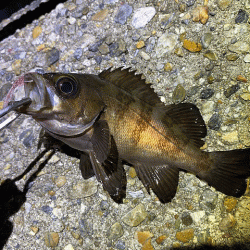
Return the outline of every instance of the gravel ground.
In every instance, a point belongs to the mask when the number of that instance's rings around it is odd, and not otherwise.
[[[108,67],[130,67],[143,74],[147,81],[152,83],[155,91],[165,103],[191,102],[199,107],[208,127],[208,133],[204,150],[228,150],[250,146],[249,115],[250,88],[248,82],[250,78],[250,48],[249,23],[250,1],[217,0],[158,1],[150,0],[141,1],[97,0],[69,0],[44,16],[42,16],[0,43],[0,99],[1,101],[16,78],[27,71],[50,72],[76,72],[97,74]],[[182,172],[176,197],[168,204],[162,205],[154,195],[149,196],[132,169],[125,165],[128,181],[126,200],[120,205],[116,204],[102,188],[95,177],[87,181],[82,179],[78,165],[78,159],[67,156],[58,152],[51,157],[46,165],[41,164],[51,155],[42,155],[43,148],[37,151],[37,144],[40,128],[30,117],[22,116],[0,133],[0,198],[5,201],[1,208],[1,224],[6,234],[6,243],[3,249],[46,249],[50,248],[67,250],[76,249],[168,249],[186,246],[200,246],[204,244],[211,246],[242,244],[241,248],[246,248],[250,241],[250,195],[248,191],[239,199],[225,196],[190,174]],[[32,162],[39,154],[42,158],[33,167]],[[29,173],[21,175],[29,165],[33,169]],[[7,179],[13,179],[19,176],[18,181],[3,182]],[[36,169],[41,171],[35,176]]]

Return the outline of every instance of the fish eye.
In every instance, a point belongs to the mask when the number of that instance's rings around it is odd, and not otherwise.
[[[56,87],[58,91],[59,91],[62,96],[67,97],[71,97],[77,93],[78,91],[78,86],[77,82],[73,79],[68,77],[64,77],[59,79],[58,79],[56,83]]]

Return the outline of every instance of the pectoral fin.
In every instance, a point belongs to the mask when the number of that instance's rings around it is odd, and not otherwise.
[[[102,183],[103,187],[110,195],[113,200],[118,203],[122,203],[123,199],[126,195],[126,174],[124,169],[121,163],[121,159],[119,157],[115,142],[112,136],[111,135],[110,146],[110,150],[105,161],[101,163],[98,159],[98,156],[96,156],[95,152],[90,152],[90,158],[96,177],[98,181]]]
[[[104,120],[98,120],[93,126],[93,130],[94,130],[91,140],[93,146],[93,150],[97,159],[100,163],[103,163],[107,158],[110,151],[111,143],[111,136],[107,122]]]
[[[139,178],[149,193],[150,191],[150,187],[162,203],[166,203],[171,201],[175,195],[177,189],[179,177],[179,169],[169,166],[153,166],[153,167],[143,165],[145,166],[135,166],[135,169]]]
[[[84,179],[88,179],[95,175],[90,159],[89,155],[88,155],[84,153],[82,153],[80,157],[80,162],[79,167],[82,175]]]

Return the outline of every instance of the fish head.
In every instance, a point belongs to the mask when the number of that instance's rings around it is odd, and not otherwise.
[[[18,112],[30,115],[46,129],[50,132],[58,135],[67,136],[75,136],[83,133],[91,127],[105,107],[100,94],[98,92],[93,83],[93,79],[88,75],[56,73],[39,74],[37,73],[27,73],[16,81],[5,100],[5,106],[11,101],[17,101],[23,98],[31,98],[31,104],[26,107],[20,108]]]

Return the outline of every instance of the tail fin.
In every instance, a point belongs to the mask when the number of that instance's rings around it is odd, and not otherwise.
[[[197,176],[206,181],[210,185],[217,189],[219,191],[227,195],[236,197],[240,197],[245,193],[247,185],[246,182],[246,178],[250,176],[250,148],[246,149],[242,149],[229,151],[211,152],[209,154],[210,158],[213,163],[212,168],[208,171],[201,171]]]

